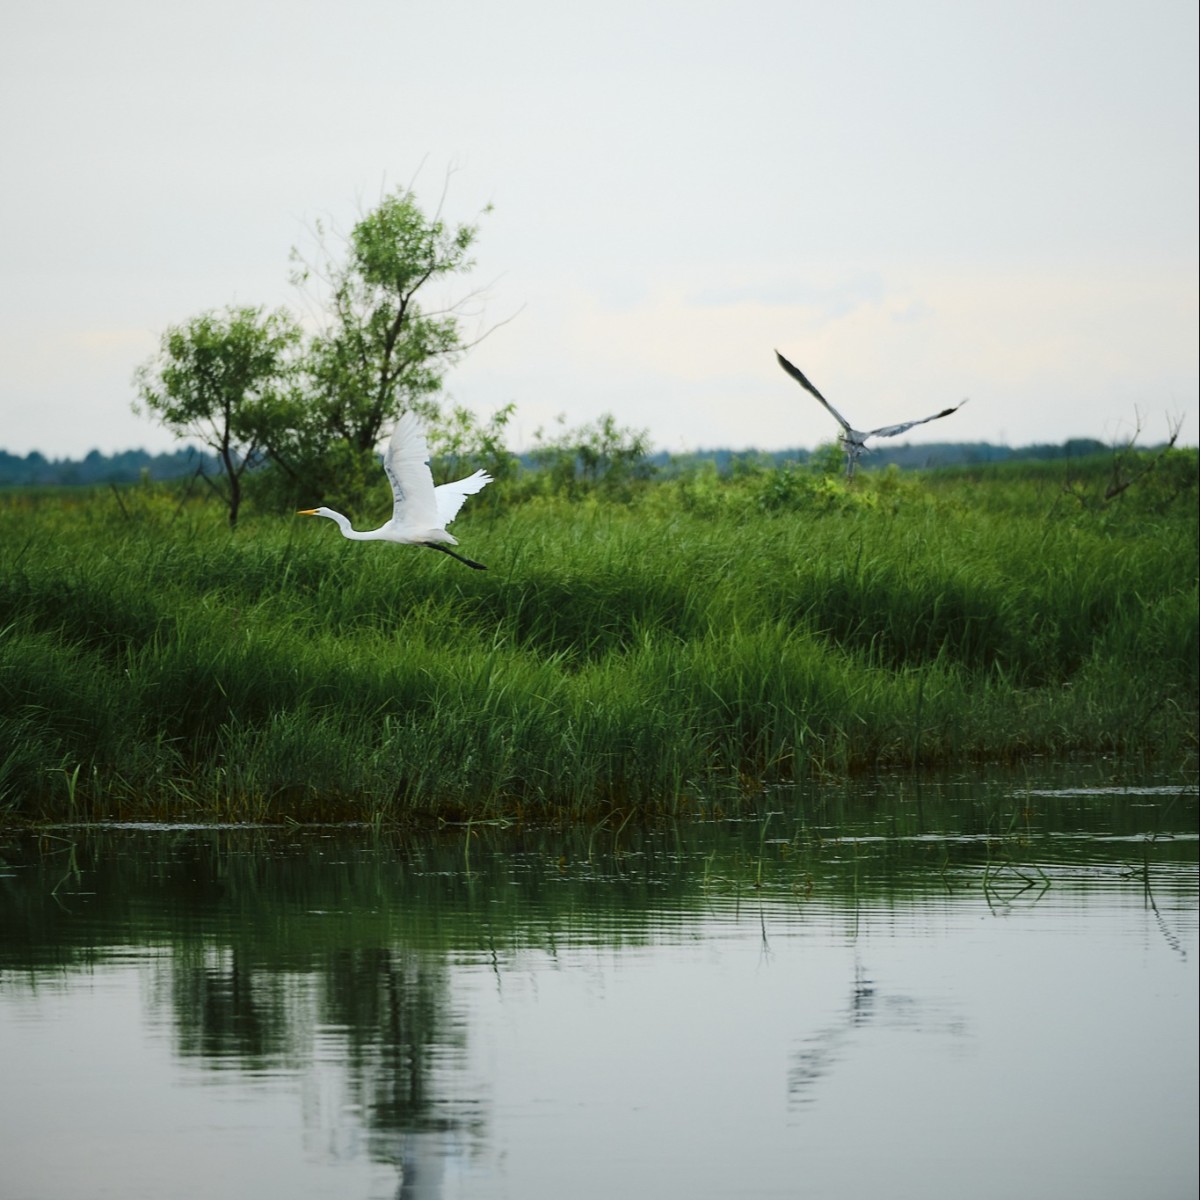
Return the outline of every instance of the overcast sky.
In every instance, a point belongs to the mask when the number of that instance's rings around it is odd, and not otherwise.
[[[312,251],[315,220],[346,230],[388,190],[412,183],[425,207],[480,226],[476,271],[455,283],[460,294],[486,287],[486,306],[466,331],[498,327],[447,375],[447,394],[484,416],[513,400],[519,447],[562,412],[572,426],[609,412],[665,449],[816,446],[837,432],[829,416],[775,365],[777,346],[860,428],[926,415],[970,397],[963,411],[900,440],[1052,441],[1126,437],[1140,411],[1147,441],[1161,440],[1173,415],[1193,445],[1198,431],[1197,5],[1195,1],[675,0],[515,0],[107,1],[43,0],[0,8],[0,266],[0,449],[59,457],[174,444],[166,432],[131,413],[132,375],[168,326],[226,304],[304,305],[288,281],[290,247]]]

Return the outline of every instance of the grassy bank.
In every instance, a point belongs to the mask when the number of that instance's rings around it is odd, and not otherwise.
[[[345,542],[329,524],[299,517],[250,519],[231,535],[219,511],[146,488],[122,494],[15,494],[0,498],[0,806],[11,815],[269,819],[342,816],[391,819],[550,814],[587,818],[617,806],[676,811],[735,801],[765,783],[821,774],[1089,752],[1180,763],[1195,760],[1197,712],[1197,522],[1194,502],[1131,489],[1118,504],[1090,507],[1050,468],[1039,472],[863,477],[853,488],[781,470],[726,482],[701,473],[646,487],[626,503],[547,496],[469,509],[455,527],[467,552],[491,568],[477,573],[422,549]]]

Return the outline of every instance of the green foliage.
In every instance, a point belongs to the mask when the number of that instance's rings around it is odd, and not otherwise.
[[[1199,476],[1195,453],[1177,449],[1172,444],[1156,451],[1140,450],[1130,446],[1120,447],[1112,452],[1107,473],[1101,478],[1096,471],[1073,473],[1063,482],[1063,491],[1084,509],[1099,512],[1110,506],[1128,504],[1143,511],[1160,512],[1175,504],[1196,506]]]
[[[629,500],[639,486],[652,477],[655,468],[647,461],[650,446],[648,431],[619,426],[612,414],[603,414],[594,422],[568,430],[563,415],[558,418],[559,432],[552,438],[539,428],[531,458],[544,474],[538,482],[543,490],[572,499],[588,493],[598,493],[610,500]]]
[[[765,511],[802,510],[829,511],[839,509],[871,507],[875,506],[877,494],[874,490],[855,488],[839,474],[817,473],[811,468],[787,464],[763,473],[758,479],[757,496],[759,507]]]
[[[464,347],[455,310],[429,311],[418,302],[418,293],[442,277],[467,270],[472,264],[468,254],[478,232],[475,225],[448,226],[437,217],[426,219],[410,190],[401,190],[389,196],[355,225],[349,237],[345,262],[327,258],[318,271],[327,286],[328,325],[310,341],[307,352],[308,401],[318,428],[329,438],[342,439],[362,455],[373,451],[388,424],[404,409],[417,408],[440,388],[445,368]],[[313,274],[294,251],[296,283],[306,283]]]
[[[461,535],[492,569],[475,573],[419,548],[348,544],[314,522],[248,516],[232,537],[215,506],[153,484],[119,493],[0,494],[0,804],[19,814],[250,818],[584,816],[612,810],[681,811],[738,804],[769,784],[816,776],[1081,754],[1195,765],[1198,699],[1197,512],[1177,504],[1158,515],[1123,502],[1099,514],[1061,503],[1061,477],[862,475],[852,488],[866,503],[761,505],[764,470],[722,480],[700,470],[692,479],[645,483],[618,503],[546,493],[492,512],[463,511]]]
[[[297,321],[287,312],[232,306],[223,313],[207,312],[164,333],[160,353],[134,377],[142,408],[181,437],[196,437],[218,454],[223,474],[210,482],[226,501],[230,523],[235,524],[251,469],[270,463],[248,486],[255,501],[276,511],[322,500],[350,509],[364,505],[377,475],[375,451],[388,426],[406,408],[436,417],[434,401],[446,368],[466,347],[459,329],[460,306],[430,308],[417,295],[447,276],[470,269],[476,225],[449,226],[437,216],[426,218],[410,190],[392,193],[353,227],[340,260],[325,247],[325,232],[318,223],[319,263],[312,268],[293,250],[294,282],[303,285],[320,278],[327,293],[316,302],[326,315],[320,329],[303,340]],[[503,473],[510,468],[499,439],[510,409],[485,430],[466,431],[458,415],[459,436],[480,432],[478,452]]]
[[[821,444],[814,450],[809,460],[809,464],[813,471],[824,477],[834,477],[845,478],[845,453],[840,443],[835,441]]]
[[[1130,483],[1106,500],[1105,495],[1114,480],[1114,451],[1080,460],[1008,462],[991,467],[944,468],[917,476],[921,487],[946,505],[971,493],[971,504],[998,515],[1024,516],[1039,510],[1048,523],[1071,525],[1091,530],[1127,531],[1146,521],[1146,529],[1157,528],[1163,519],[1178,520],[1197,509],[1197,493],[1200,482],[1200,457],[1195,449],[1160,448],[1154,451],[1116,452],[1129,470]]]
[[[485,424],[474,413],[458,404],[448,412],[440,412],[428,425],[428,438],[435,477],[453,479],[462,478],[477,469],[485,469],[495,482],[502,485],[516,477],[520,468],[519,460],[506,447],[504,440],[507,427],[516,409],[515,404],[510,403],[498,409]]]
[[[218,455],[225,473],[212,483],[227,505],[229,524],[235,526],[239,515],[242,477],[286,424],[289,408],[285,396],[294,366],[291,357],[300,339],[299,329],[286,311],[264,312],[261,308],[229,307],[222,313],[209,311],[163,333],[159,354],[136,371],[135,380],[142,408],[180,438],[196,438]]]

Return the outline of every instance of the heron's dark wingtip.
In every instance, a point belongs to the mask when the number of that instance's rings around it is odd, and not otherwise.
[[[824,402],[824,399],[802,371],[788,360],[776,349],[775,351],[778,362],[784,371],[801,384],[804,388]]]
[[[796,377],[800,374],[798,370],[777,348],[774,352],[776,356],[778,364],[791,376]]]

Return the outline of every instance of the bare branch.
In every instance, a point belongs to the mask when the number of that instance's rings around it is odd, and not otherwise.
[[[1133,485],[1156,469],[1162,460],[1175,445],[1182,427],[1182,416],[1167,420],[1170,433],[1169,440],[1152,459],[1132,474],[1122,478],[1122,470],[1125,465],[1125,460],[1131,452],[1141,428],[1140,414],[1137,414],[1134,435],[1120,452],[1114,456],[1113,478],[1104,495],[1104,501],[1107,502],[1120,495]]]

